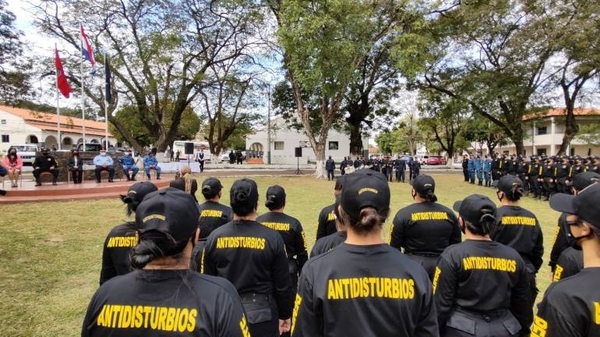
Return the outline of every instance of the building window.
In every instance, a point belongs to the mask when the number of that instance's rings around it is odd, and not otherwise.
[[[1,120],[0,121],[1,124],[6,124],[6,119],[3,119]]]
[[[328,149],[331,150],[338,150],[339,148],[339,143],[336,141],[330,141],[328,144]]]
[[[539,156],[546,155],[546,149],[544,148],[537,148],[537,155]]]
[[[541,127],[538,127],[537,130],[537,134],[540,135],[546,135],[547,133],[547,127],[545,126]]]
[[[4,143],[8,143],[10,142],[9,137],[9,135],[4,135],[3,133],[2,138],[2,142]]]
[[[275,141],[274,144],[274,150],[284,150],[284,142],[282,141]]]

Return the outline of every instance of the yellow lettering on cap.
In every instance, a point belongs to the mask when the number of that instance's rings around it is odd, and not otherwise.
[[[377,194],[378,194],[378,190],[371,188],[363,188],[358,191],[358,193],[359,195],[366,192],[371,192]]]
[[[153,219],[158,219],[164,221],[166,220],[166,216],[165,215],[157,214],[152,214],[143,218],[142,222],[146,222]]]

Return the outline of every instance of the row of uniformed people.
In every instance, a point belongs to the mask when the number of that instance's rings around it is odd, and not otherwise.
[[[399,156],[395,158],[388,156],[380,156],[378,157],[372,156],[366,160],[362,157],[356,158],[354,161],[345,157],[340,164],[340,169],[342,176],[347,172],[345,171],[352,172],[347,168],[357,169],[368,168],[380,173],[384,174],[389,181],[406,182],[407,178],[406,170],[408,169],[408,180],[412,179],[420,174],[421,165],[418,161],[411,157],[407,160],[405,160]]]
[[[348,288],[344,288],[344,282],[346,282],[345,285],[349,287],[349,283],[356,282],[356,278],[350,278],[347,280],[343,279],[339,281],[338,286],[341,286],[340,291],[344,292],[344,289],[347,291]],[[491,320],[497,323],[500,322],[504,322],[505,317],[501,315],[496,317],[497,316],[491,316],[487,315],[487,320]],[[474,258],[471,268],[477,267],[478,264],[485,264],[486,262],[487,261],[483,261],[475,259]],[[507,269],[510,267],[506,267],[507,263],[502,261],[496,264],[499,266],[505,266],[503,267],[496,267],[499,268]],[[227,242],[222,243],[226,245],[231,244],[236,245],[236,244],[236,243],[232,243],[230,239],[228,244]],[[375,283],[372,283],[371,286],[374,290],[374,287],[378,285],[375,280]],[[343,296],[341,297],[346,296],[342,293],[338,293],[338,295]],[[300,331],[297,333],[301,334],[303,329],[299,329],[298,331]],[[402,295],[398,292],[396,292],[397,297]],[[426,180],[423,184],[424,185],[429,185]],[[351,185],[357,185],[353,183],[348,183],[349,187]],[[426,217],[422,215],[418,217],[421,218],[426,218]],[[388,281],[387,280],[387,278],[384,278],[382,282]],[[468,311],[468,308],[465,309],[463,306],[463,311]],[[232,200],[234,200],[233,197],[233,186],[232,189]],[[256,245],[255,241],[254,243],[250,243],[250,245]],[[257,300],[254,296],[253,298],[253,302]],[[414,187],[418,187],[416,183],[415,182]],[[429,192],[426,192],[425,195],[426,197]],[[367,173],[372,175],[372,173],[371,172],[367,172]],[[409,286],[408,285],[405,281],[405,286]],[[500,194],[501,194],[499,191],[499,198],[501,198]],[[381,284],[385,284],[383,283],[380,284],[381,287],[384,287]],[[413,193],[416,192],[413,188]],[[363,284],[363,286],[369,286],[364,284]],[[350,175],[353,176],[359,176],[357,175]],[[431,200],[431,195],[429,195],[429,196]],[[339,211],[339,208],[335,210]],[[405,289],[410,289],[410,287],[409,287]],[[508,324],[505,321],[505,325]],[[459,214],[461,214],[460,211],[459,209]],[[264,311],[262,313],[264,316]],[[258,194],[255,195],[258,197]],[[369,170],[365,170],[363,171],[367,171]],[[381,177],[377,177],[375,178],[379,178]],[[389,206],[388,204],[388,208],[389,210]],[[239,245],[239,243],[238,242],[237,245]],[[497,314],[499,313],[495,313],[493,314]],[[339,216],[342,217],[343,219],[343,216]],[[385,290],[381,290],[384,291],[385,293]],[[431,217],[431,216],[432,215],[428,216]],[[438,277],[440,277],[439,274]],[[528,306],[531,307],[531,306],[532,305]],[[513,327],[515,326],[514,324]]]

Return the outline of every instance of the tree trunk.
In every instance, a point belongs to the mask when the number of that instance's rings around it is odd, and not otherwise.
[[[565,130],[559,150],[557,155],[565,155],[568,148],[572,140],[576,135],[578,131],[578,126],[575,119],[573,112],[567,112],[565,126]]]
[[[316,169],[314,175],[317,178],[324,178],[326,177],[324,168],[325,158],[325,145],[320,142],[316,144],[313,148],[316,158]]]
[[[363,146],[362,141],[360,124],[358,125],[349,125],[351,126],[350,131],[350,154],[354,156],[358,156],[362,154]]]

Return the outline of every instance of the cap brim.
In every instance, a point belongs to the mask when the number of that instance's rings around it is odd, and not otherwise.
[[[575,196],[563,193],[557,193],[552,196],[549,201],[550,207],[555,210],[561,212],[571,214],[576,214],[576,211],[574,207],[573,203]]]
[[[492,180],[491,186],[493,187],[497,187],[499,183],[499,180],[494,180],[493,182]]]
[[[462,200],[458,200],[460,201],[456,201],[453,205],[453,209],[457,212],[459,212],[461,204],[462,204]]]

